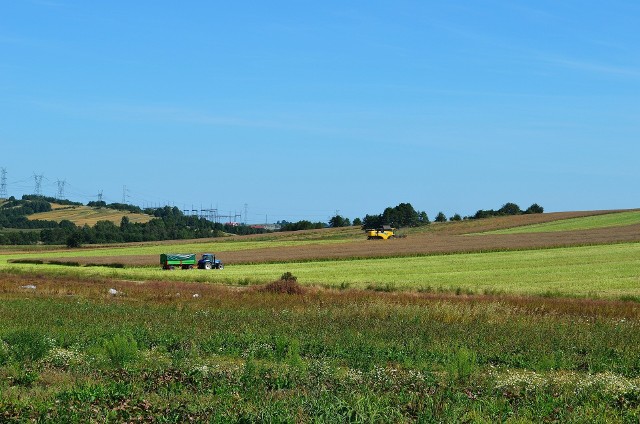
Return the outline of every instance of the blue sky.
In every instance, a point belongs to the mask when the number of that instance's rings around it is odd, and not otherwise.
[[[548,211],[639,208],[640,106],[640,3],[636,1],[334,1],[142,1],[0,0],[0,167],[6,168],[8,195],[34,193],[34,175],[44,175],[42,194],[56,196],[59,180],[65,180],[65,197],[85,203],[96,198],[100,190],[107,202],[121,202],[125,185],[128,202],[144,206],[170,203],[180,208],[217,207],[221,213],[243,213],[246,203],[250,222],[305,219],[325,221],[336,212],[354,219],[406,201],[433,218],[438,212],[468,214],[514,202],[525,208],[536,201]]]

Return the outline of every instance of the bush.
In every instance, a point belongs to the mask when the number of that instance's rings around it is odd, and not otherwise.
[[[26,330],[19,330],[5,336],[4,339],[9,346],[10,352],[14,359],[20,362],[33,362],[38,360],[46,355],[50,348],[43,335],[37,332]]]
[[[477,370],[478,366],[477,356],[476,353],[464,347],[460,347],[453,355],[450,362],[447,367],[450,378],[460,381],[466,380]]]
[[[108,358],[112,365],[117,368],[123,368],[128,363],[136,359],[138,354],[138,346],[136,341],[131,336],[117,335],[112,338],[104,342],[103,347]]]
[[[295,276],[290,272],[285,272],[280,278],[280,280],[287,281],[292,281],[296,282],[297,281],[297,277]]]
[[[304,290],[301,285],[297,283],[297,278],[289,272],[285,272],[281,277],[280,280],[275,281],[259,288],[258,290],[264,292],[282,294],[286,294],[297,295],[304,294]]]

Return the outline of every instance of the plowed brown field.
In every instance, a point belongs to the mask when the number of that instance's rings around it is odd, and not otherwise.
[[[490,251],[533,249],[631,242],[640,242],[640,224],[625,226],[572,231],[522,234],[479,234],[469,235],[470,232],[479,232],[557,220],[601,213],[602,212],[576,212],[556,214],[530,215],[432,225],[427,232],[412,232],[405,238],[371,241],[359,238],[352,241],[333,244],[307,244],[296,246],[260,248],[247,250],[225,252],[220,254],[222,260],[227,264],[278,262],[332,259],[390,257]],[[127,256],[92,257],[68,259],[69,262],[78,262],[82,264],[107,264],[118,263],[131,266],[155,266],[158,262],[158,255],[131,255]]]

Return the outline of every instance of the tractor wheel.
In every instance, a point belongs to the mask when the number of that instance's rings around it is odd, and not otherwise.
[[[211,270],[212,268],[212,266],[210,262],[208,262],[204,264],[204,268],[208,270]]]

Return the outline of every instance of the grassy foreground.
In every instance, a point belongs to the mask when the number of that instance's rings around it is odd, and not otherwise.
[[[194,421],[255,422],[542,422],[636,422],[640,416],[640,334],[638,330],[640,314],[635,303],[550,299],[441,298],[431,295],[312,290],[295,296],[254,289],[234,290],[208,284],[172,283],[144,285],[131,283],[121,289],[125,294],[108,296],[109,281],[41,279],[37,290],[20,289],[34,278],[4,274],[0,285],[4,293],[0,308],[0,421],[112,422],[132,421],[177,422]]]

